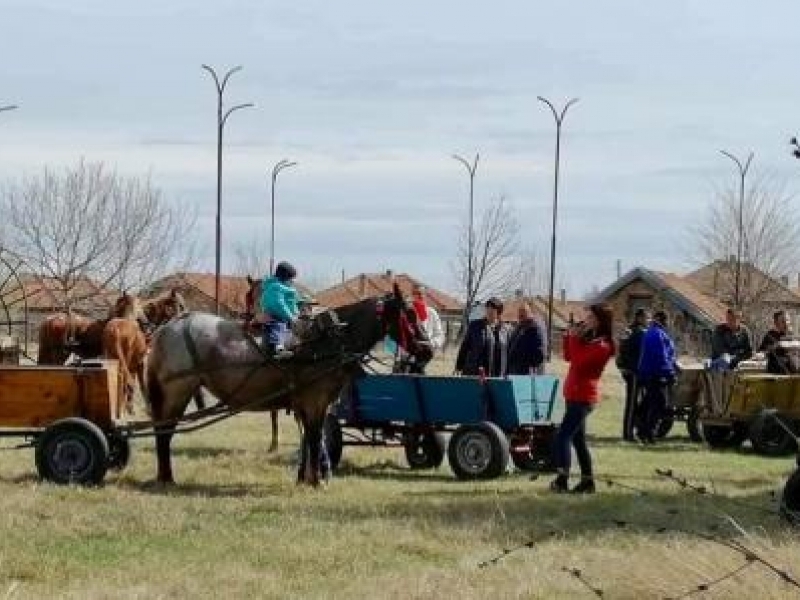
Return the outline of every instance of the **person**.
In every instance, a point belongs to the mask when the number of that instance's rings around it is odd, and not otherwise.
[[[600,396],[600,378],[607,363],[615,353],[615,344],[613,338],[613,311],[605,305],[593,305],[585,309],[584,321],[570,327],[564,338],[563,347],[564,358],[570,364],[564,385],[565,412],[554,441],[554,460],[558,475],[550,484],[551,490],[558,493],[569,492],[568,484],[571,461],[571,445],[575,448],[581,472],[581,482],[570,491],[574,493],[595,493],[592,459],[586,440],[586,425],[588,417],[598,403]]]
[[[641,352],[642,340],[650,319],[649,313],[644,308],[638,308],[635,313],[633,321],[620,341],[616,361],[617,366],[625,383],[625,400],[623,416],[623,440],[631,442],[635,441],[634,432],[634,426],[639,413],[638,401],[640,388],[637,384],[637,373]]]
[[[455,368],[457,373],[464,375],[475,376],[481,375],[481,370],[485,376],[496,377],[504,377],[507,372],[508,348],[508,329],[501,319],[504,304],[497,297],[491,297],[485,304],[485,317],[470,322],[458,352]]]
[[[417,316],[420,325],[427,336],[435,353],[444,347],[445,337],[444,330],[442,326],[441,318],[435,308],[428,303],[425,297],[426,288],[422,285],[417,283],[412,290],[412,305]]]
[[[267,349],[277,358],[291,358],[291,353],[284,348],[290,336],[291,328],[299,314],[298,299],[298,294],[293,284],[297,274],[295,269],[289,262],[280,262],[275,269],[274,275],[263,282],[262,287],[261,305],[268,318],[264,325],[264,342]]]
[[[780,310],[773,313],[773,328],[766,333],[759,348],[759,352],[766,352],[767,360],[767,372],[773,374],[791,374],[797,372],[797,366],[791,358],[788,351],[779,345],[781,341],[787,341],[791,340],[793,336],[789,330],[787,318],[785,311]]]
[[[716,326],[712,336],[712,369],[719,370],[735,369],[739,363],[752,357],[752,350],[751,339],[749,331],[742,322],[742,312],[737,309],[729,308],[726,312],[726,322]]]
[[[545,342],[544,327],[540,320],[535,317],[532,307],[528,302],[524,302],[519,306],[518,317],[519,321],[516,327],[512,332],[510,336],[508,355],[508,374],[515,375],[530,375],[540,373],[545,359]]]
[[[666,330],[668,318],[664,311],[659,311],[654,314],[652,322],[642,338],[641,355],[637,371],[637,381],[644,391],[638,435],[643,443],[653,444],[658,423],[667,410],[669,390],[675,381],[677,366],[674,344]]]

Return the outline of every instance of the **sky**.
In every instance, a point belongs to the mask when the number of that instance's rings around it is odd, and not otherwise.
[[[453,291],[456,239],[468,213],[466,171],[450,155],[482,155],[476,178],[476,217],[497,197],[504,194],[522,225],[522,245],[545,254],[550,244],[555,127],[551,112],[536,99],[540,94],[560,105],[573,96],[580,99],[564,118],[558,229],[557,272],[573,297],[613,281],[618,259],[624,271],[638,265],[679,272],[693,267],[685,230],[702,215],[717,188],[734,183],[735,167],[718,152],[755,153],[754,170],[784,180],[790,192],[800,188],[800,167],[789,155],[788,138],[800,131],[800,80],[797,76],[796,24],[800,22],[800,4],[795,1],[677,0],[666,2],[576,0],[571,2],[444,0],[385,2],[372,0],[199,2],[195,1],[0,0],[0,104],[20,104],[17,111],[0,113],[0,180],[7,180],[77,163],[81,158],[104,161],[129,175],[150,175],[168,200],[197,210],[198,268],[213,272],[216,198],[216,92],[202,62],[220,69],[243,65],[227,86],[226,104],[253,102],[256,107],[235,113],[226,125],[223,182],[223,272],[235,268],[235,247],[258,239],[266,247],[269,237],[269,171],[280,158],[298,161],[297,166],[280,174],[276,190],[276,255],[295,264],[303,277],[332,281],[361,272],[406,271],[433,286]]]

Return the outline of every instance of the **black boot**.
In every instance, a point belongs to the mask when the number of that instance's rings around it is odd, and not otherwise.
[[[550,490],[557,493],[566,493],[569,491],[568,486],[568,475],[564,474],[559,474],[550,484]]]
[[[580,483],[574,487],[571,491],[571,493],[576,494],[592,494],[596,492],[595,482],[591,476],[587,477],[583,476],[581,479]]]

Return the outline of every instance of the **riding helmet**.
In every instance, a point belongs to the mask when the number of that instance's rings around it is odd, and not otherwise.
[[[277,266],[275,270],[275,277],[282,281],[288,281],[296,278],[297,274],[296,269],[289,263],[285,261],[281,261]]]

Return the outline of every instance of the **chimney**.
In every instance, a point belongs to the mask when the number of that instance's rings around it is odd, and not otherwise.
[[[521,289],[516,289],[515,292],[515,298],[518,299],[523,299],[524,297],[524,291]]]
[[[345,278],[345,269],[342,269],[341,276],[341,282],[344,283],[345,283],[346,279]]]
[[[364,298],[366,294],[366,282],[367,278],[366,274],[359,274],[358,289],[359,298]]]
[[[736,255],[729,255],[729,263],[733,265],[737,264],[736,263]]]
[[[387,279],[392,280],[394,275],[392,270],[391,269],[387,269],[385,272],[385,275]]]
[[[785,276],[781,276],[781,282],[783,285],[783,286],[788,288],[789,286],[789,276],[787,275],[783,275]]]
[[[800,273],[798,273],[797,286],[800,290]]]
[[[622,275],[622,261],[619,259],[617,259],[616,264],[616,273],[617,279],[621,279]]]
[[[564,288],[562,288],[560,292],[560,302],[563,304],[567,303],[566,302],[566,289]]]

